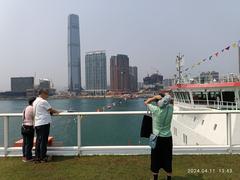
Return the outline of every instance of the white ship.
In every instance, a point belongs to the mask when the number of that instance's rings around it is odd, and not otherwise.
[[[210,111],[233,110],[238,110],[240,107],[240,82],[221,82],[219,83],[195,84],[179,84],[171,87],[174,94],[174,107],[176,111],[181,110],[187,111],[188,110],[194,111],[195,110]],[[172,129],[174,140],[176,145],[225,145],[227,141],[227,130],[226,114],[197,114],[195,115],[178,115],[174,116],[172,125]],[[240,114],[231,114],[232,136],[232,144],[240,144]]]
[[[184,80],[181,80],[181,76],[182,56],[178,55],[176,60],[177,66],[177,70],[179,73],[179,79],[177,85],[170,87],[174,95],[174,105],[175,111],[211,111],[234,110],[240,110],[240,78],[231,74],[233,78],[226,78],[217,82],[214,79],[212,82],[204,83],[205,84],[195,83],[195,84],[188,80],[189,83],[183,83]],[[172,128],[172,132],[174,140],[174,145],[227,145],[227,125],[226,114],[188,114],[186,115],[176,115],[173,117]],[[231,129],[232,145],[240,144],[240,114],[231,114]]]

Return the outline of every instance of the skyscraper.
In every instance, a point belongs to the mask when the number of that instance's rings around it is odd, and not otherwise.
[[[138,89],[138,74],[137,67],[135,66],[130,66],[129,69],[129,87],[132,92],[136,92]]]
[[[68,17],[68,88],[70,92],[80,92],[82,88],[81,85],[81,64],[80,47],[80,43],[79,24],[79,19],[78,15],[70,14]]]
[[[111,91],[114,91],[125,92],[129,91],[129,59],[127,55],[118,54],[117,56],[112,56],[110,59],[110,87]]]
[[[99,94],[100,95],[105,93],[107,88],[107,81],[106,62],[106,55],[104,51],[94,51],[86,53],[85,59],[85,63],[86,83],[86,89],[89,93],[90,92],[95,95],[95,94]]]

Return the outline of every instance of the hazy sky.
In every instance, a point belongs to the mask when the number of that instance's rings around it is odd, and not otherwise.
[[[10,77],[15,76],[34,76],[35,72],[37,78],[47,78],[52,79],[56,87],[67,87],[67,16],[71,13],[78,14],[80,21],[81,56],[82,70],[82,78],[83,86],[85,82],[84,60],[85,52],[93,50],[106,50],[108,65],[108,79],[109,77],[109,60],[110,56],[119,53],[127,54],[130,59],[130,65],[138,65],[140,82],[145,75],[158,71],[166,77],[171,77],[175,72],[175,58],[178,52],[182,52],[185,56],[185,66],[191,65],[196,62],[223,48],[232,42],[240,39],[240,0],[201,0],[197,1],[189,0],[81,0],[0,0],[0,90],[10,90]],[[237,72],[237,49],[231,49],[228,53],[211,62],[207,62],[191,71],[193,75],[205,70],[216,70],[222,73]]]

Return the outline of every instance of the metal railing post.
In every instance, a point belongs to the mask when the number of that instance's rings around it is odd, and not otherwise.
[[[8,154],[8,146],[9,132],[9,118],[10,117],[6,116],[4,118],[4,133],[3,131],[4,135],[4,156],[6,157]]]
[[[226,118],[227,132],[227,144],[229,147],[229,153],[232,154],[232,135],[231,120],[231,113],[226,113]]]
[[[78,153],[79,157],[81,154],[81,149],[80,151],[81,147],[81,121],[83,116],[79,115],[77,117],[77,139]]]

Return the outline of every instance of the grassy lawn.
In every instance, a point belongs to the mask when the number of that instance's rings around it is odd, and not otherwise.
[[[85,157],[54,157],[52,162],[39,164],[29,163],[23,163],[20,158],[0,158],[0,179],[13,180],[23,180],[27,179],[32,180],[39,179],[52,179],[67,180],[71,179],[76,180],[80,179],[81,180],[150,180],[152,177],[149,169],[150,163],[149,156],[91,156]],[[192,180],[200,180],[204,179],[215,180],[227,179],[238,180],[240,179],[240,155],[203,155],[193,156],[187,155],[189,156],[174,156],[173,165],[174,179],[179,180],[183,180],[187,179]],[[195,172],[189,173],[187,169],[197,169],[201,170],[204,169],[204,172]],[[160,171],[161,175],[159,179],[164,179],[165,175],[163,171]],[[226,170],[232,168],[232,173],[226,171]]]

